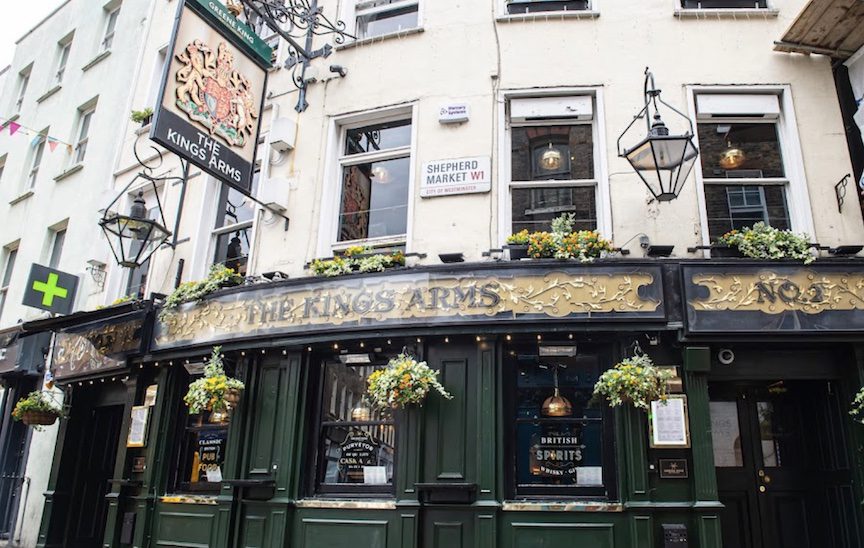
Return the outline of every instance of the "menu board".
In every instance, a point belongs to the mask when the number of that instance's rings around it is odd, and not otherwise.
[[[665,402],[659,401],[651,401],[650,440],[650,447],[655,448],[690,448],[689,429],[689,421],[685,395],[670,395]]]
[[[351,483],[386,483],[386,473],[383,481],[381,481],[379,467],[379,445],[372,437],[370,433],[360,430],[352,430],[346,437],[340,447],[341,453],[338,461],[339,467],[340,482]]]

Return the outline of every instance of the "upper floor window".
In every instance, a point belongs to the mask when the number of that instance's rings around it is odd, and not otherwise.
[[[221,263],[242,275],[246,275],[256,208],[254,202],[249,198],[230,186],[223,184],[220,193],[217,216],[213,234],[215,238],[215,250],[214,263]],[[257,192],[259,183],[260,169],[254,172],[251,190],[253,195]]]
[[[78,164],[83,162],[85,157],[89,140],[89,131],[93,115],[95,111],[95,107],[89,107],[80,111],[80,115],[78,135],[74,150],[74,163]]]
[[[3,174],[4,174],[7,157],[7,155],[3,154],[5,155],[0,156],[0,185],[2,185]]]
[[[546,12],[551,12],[584,11],[590,9],[591,5],[590,0],[506,0],[507,14],[522,14]]]
[[[110,50],[113,44],[117,22],[120,11],[120,4],[107,8],[105,32],[104,32],[100,47],[100,51],[104,52]]]
[[[403,118],[375,124],[344,129],[344,151],[338,161],[341,174],[341,187],[338,238],[339,242],[380,239],[389,241],[396,240],[404,241],[407,231],[407,224],[411,160],[412,120]]]
[[[57,70],[55,71],[54,83],[59,85],[63,80],[67,66],[72,44],[72,40],[71,37],[65,41],[58,44]]]
[[[699,121],[697,127],[709,238],[713,240],[733,229],[740,229],[761,221],[778,229],[791,229],[791,223],[787,198],[789,184],[778,124],[780,115],[779,98],[775,95],[706,95],[697,95],[697,109]]]
[[[357,0],[355,8],[355,20],[356,26],[355,34],[358,39],[369,38],[390,34],[419,27],[419,0]]]
[[[2,270],[2,276],[0,276],[0,319],[2,319],[2,314],[6,299],[7,299],[17,257],[18,249],[17,243],[4,247],[4,258]]]
[[[507,434],[509,469],[516,472],[509,480],[513,496],[582,496],[616,498],[613,412],[606,405],[590,405],[594,385],[609,361],[597,345],[579,345],[578,355],[570,357],[564,356],[551,359],[540,357],[538,343],[514,343],[505,363],[509,420],[505,421],[509,425]]]
[[[551,221],[562,214],[575,214],[574,230],[597,229],[597,190],[595,146],[594,97],[586,95],[571,97],[548,97],[512,99],[510,103],[510,117],[511,171],[508,196],[510,201],[511,227],[513,233],[526,229],[530,232],[551,230]]]
[[[314,489],[317,493],[391,493],[396,449],[394,416],[390,410],[375,408],[365,398],[367,380],[373,372],[386,366],[389,356],[376,356],[369,364],[345,364],[337,360],[324,360],[321,367],[321,380],[318,395],[320,414],[317,428],[313,433],[316,438],[317,462]]]
[[[681,0],[682,7],[686,9],[763,9],[767,8],[767,0]]]
[[[48,264],[49,268],[58,269],[61,261],[64,245],[65,244],[66,230],[65,225],[64,227],[50,230],[51,236],[51,244]]]
[[[31,155],[31,162],[30,169],[27,176],[26,190],[32,190],[35,186],[44,153],[44,150],[48,133],[48,129],[44,129],[34,140],[34,143]]]
[[[15,111],[19,112],[23,105],[29,83],[32,65],[19,74],[19,78],[18,93],[15,104]]]

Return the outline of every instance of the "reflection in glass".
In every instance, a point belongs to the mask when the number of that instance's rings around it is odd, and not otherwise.
[[[339,241],[347,241],[389,236],[396,236],[405,234],[407,230],[407,217],[410,159],[407,157],[366,163],[344,167]]]
[[[575,215],[574,230],[595,230],[597,225],[596,216],[596,202],[594,186],[575,186],[577,187],[511,188],[512,228],[513,234],[525,228],[530,231],[551,231],[551,221],[563,213],[571,213]]]
[[[411,120],[401,120],[347,130],[345,156],[410,146],[411,142]]]
[[[525,127],[513,127],[512,132],[512,150],[511,159],[512,165],[511,182],[550,180],[592,180],[594,176],[594,165],[592,136],[593,130],[590,124],[578,125]]]
[[[763,222],[775,228],[785,230],[790,228],[790,224],[784,185],[733,185],[705,184],[706,209],[709,229],[709,235],[712,240],[718,238],[730,230],[753,226],[757,222]]]
[[[391,410],[374,407],[366,398],[367,380],[374,370],[384,368],[384,363],[375,365],[344,365],[338,362],[325,364],[321,404],[321,425],[319,447],[318,483],[321,487],[349,484],[357,484],[369,486],[387,486],[392,484],[395,448],[395,429]]]
[[[698,125],[700,153],[704,178],[781,178],[785,176],[783,161],[776,124],[772,123],[703,123]],[[732,153],[737,150],[739,154]]]
[[[418,25],[418,5],[413,5],[399,9],[387,11],[366,15],[362,15],[357,18],[357,35],[358,39],[374,37],[416,28]]]
[[[712,443],[714,455],[715,467],[743,467],[743,459],[737,403],[733,401],[710,401],[709,407],[711,422]]]

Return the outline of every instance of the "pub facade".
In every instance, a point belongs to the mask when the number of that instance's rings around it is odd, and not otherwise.
[[[26,316],[19,337],[53,337],[45,370],[65,399],[64,416],[42,436],[57,434],[47,487],[21,504],[41,546],[427,548],[666,547],[862,546],[862,429],[847,411],[864,378],[864,271],[860,255],[864,226],[853,187],[835,186],[851,166],[828,58],[791,59],[771,51],[765,36],[780,36],[805,2],[650,0],[633,5],[591,0],[466,2],[319,2],[322,12],[344,21],[350,37],[325,49],[322,35],[309,38],[321,56],[304,66],[284,38],[252,17],[238,22],[219,1],[155,1],[130,103],[157,110],[155,121],[129,122],[115,163],[113,212],[147,211],[134,221],[158,220],[168,237],[145,262],[122,261],[98,238],[107,266],[99,308],[50,319]],[[616,140],[644,104],[648,65],[681,118],[663,115],[674,136],[683,132],[698,151],[673,200],[660,200],[637,174]],[[623,359],[645,356],[671,373],[667,405],[612,408],[592,395],[599,377]],[[422,404],[396,410],[375,406],[366,393],[369,378],[402,354],[429,364],[452,399],[433,393]],[[591,260],[518,257],[510,236],[548,230],[565,213],[576,229],[613,242]],[[717,239],[758,223],[808,236],[806,258],[721,258]],[[245,388],[231,410],[190,414],[185,397],[214,355]],[[176,305],[175,291],[207,277],[212,266],[226,266],[243,278]],[[198,26],[177,24],[185,6],[192,6]],[[236,46],[237,31],[256,47]],[[131,238],[133,256],[145,247]],[[184,164],[175,153],[198,157]]]

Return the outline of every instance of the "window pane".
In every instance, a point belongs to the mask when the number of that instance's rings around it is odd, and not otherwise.
[[[319,445],[318,481],[320,485],[359,484],[370,486],[391,484],[392,480],[395,449],[395,430],[391,410],[374,408],[365,397],[368,377],[376,370],[383,368],[384,364],[350,366],[339,363],[329,363],[324,366],[321,405],[321,425]]]
[[[515,188],[511,189],[512,215],[512,229],[513,233],[526,229],[530,231],[551,231],[551,221],[563,213],[573,213],[577,217],[573,230],[592,230],[597,228],[596,215],[595,188],[591,186],[578,187],[546,188]]]
[[[220,263],[242,275],[246,275],[249,251],[251,246],[252,226],[246,227],[217,236],[214,263]]]
[[[508,14],[530,13],[552,11],[568,11],[587,10],[589,6],[588,0],[511,0],[507,6]]]
[[[93,111],[89,111],[84,113],[81,120],[81,125],[79,137],[79,140],[82,140],[88,137],[89,131],[89,127]]]
[[[250,198],[231,187],[223,183],[221,191],[215,228],[220,228],[254,220],[255,204]],[[256,195],[260,176],[260,171],[256,170],[253,175],[253,179],[250,194]]]
[[[408,146],[411,144],[411,120],[402,120],[348,130],[347,130],[345,155],[350,155]]]
[[[180,465],[181,479],[180,490],[187,491],[218,491],[221,486],[221,481],[216,481],[221,473],[224,462],[227,442],[228,428],[227,424],[207,424],[203,415],[192,416],[183,441]]]
[[[689,9],[723,9],[748,8],[752,9],[757,8],[767,8],[767,0],[682,0],[682,7]]]
[[[712,443],[714,455],[715,467],[743,467],[743,459],[737,403],[733,401],[710,401],[709,406],[711,425]]]
[[[594,386],[600,371],[598,355],[582,354],[575,357],[557,357],[552,360],[522,355],[518,359],[516,383],[516,453],[517,485],[536,485],[582,487],[599,487],[603,485],[603,466],[605,446],[602,407],[590,405]]]
[[[407,213],[410,159],[406,157],[345,167],[343,171],[343,182],[339,241],[346,241],[406,234],[407,228]]]
[[[376,13],[368,15],[360,15],[357,19],[357,35],[360,39],[383,35],[404,30],[416,28],[418,25],[418,7],[414,5],[395,10]]]
[[[63,247],[65,240],[66,229],[55,231],[53,240],[51,253],[49,261],[49,267],[54,269],[58,268],[62,255]]]
[[[10,283],[13,272],[18,250],[16,249],[12,249],[8,251],[6,263],[2,280],[2,284],[0,284],[0,287],[8,287]]]
[[[698,124],[699,141],[703,174],[704,178],[783,178],[785,173],[776,125],[772,123],[730,123],[708,124]]]
[[[706,208],[710,239],[714,240],[731,230],[752,226],[755,222],[765,222],[771,226],[783,230],[790,229],[790,224],[786,202],[785,189],[783,185],[754,185],[740,186],[705,184]]]
[[[517,127],[512,129],[512,181],[557,180],[581,180],[594,178],[594,167],[592,133],[592,127],[589,123],[580,125],[535,127]]]

